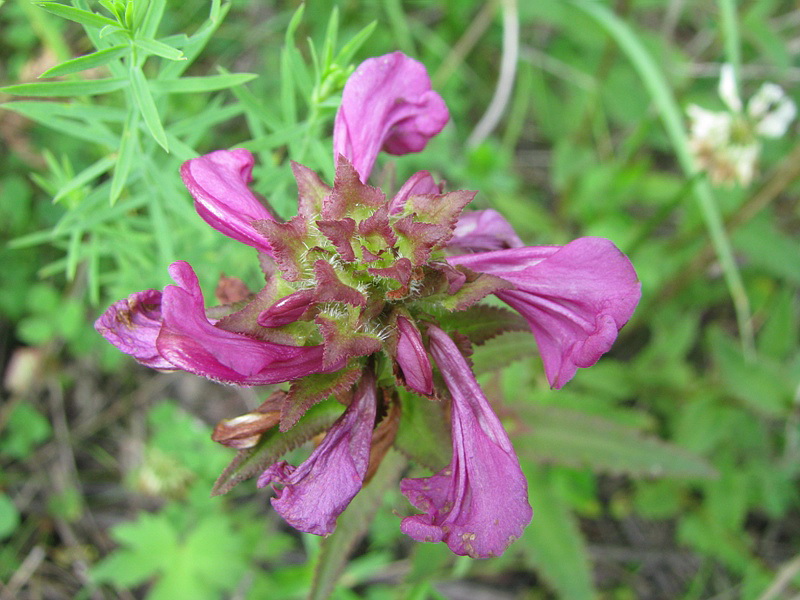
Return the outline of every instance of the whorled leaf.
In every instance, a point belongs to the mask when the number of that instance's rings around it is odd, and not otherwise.
[[[266,467],[275,462],[282,456],[331,426],[344,410],[343,406],[334,400],[318,404],[309,409],[299,420],[289,432],[279,432],[276,428],[264,434],[259,442],[251,448],[239,451],[214,484],[211,495],[215,496],[227,493],[237,484],[261,473]]]
[[[481,305],[475,305],[465,310],[442,315],[439,320],[442,327],[448,330],[454,330],[468,337],[473,344],[480,345],[501,334],[512,331],[528,331],[529,327],[526,321],[517,313],[501,307]]]
[[[309,375],[292,383],[281,412],[280,427],[280,432],[286,432],[295,426],[311,407],[330,396],[346,392],[359,378],[361,371],[360,365],[354,364],[331,373]]]

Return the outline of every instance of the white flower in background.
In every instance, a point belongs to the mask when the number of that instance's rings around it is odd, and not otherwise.
[[[697,168],[707,172],[713,182],[719,184],[730,184],[737,182],[747,186],[754,177],[761,147],[760,138],[775,138],[783,136],[796,115],[797,110],[794,103],[777,84],[765,83],[749,101],[745,111],[738,89],[732,65],[724,64],[721,69],[718,93],[728,110],[718,112],[709,110],[693,104],[686,107],[690,121],[690,146]]]

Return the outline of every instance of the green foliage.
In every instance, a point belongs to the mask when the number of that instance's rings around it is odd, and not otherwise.
[[[395,453],[341,519],[336,534],[325,540],[283,533],[252,478],[280,456],[301,460],[311,441],[342,413],[336,401],[317,403],[288,434],[266,433],[254,448],[237,453],[211,445],[208,427],[170,401],[148,409],[146,443],[124,482],[138,511],[109,531],[117,547],[101,558],[88,552],[92,583],[157,598],[445,598],[440,585],[457,582],[511,587],[521,577],[521,594],[567,598],[636,597],[649,567],[638,546],[593,581],[594,548],[604,547],[596,523],[627,529],[643,520],[668,530],[662,549],[703,565],[680,582],[689,598],[722,597],[760,598],[771,584],[794,596],[800,583],[777,572],[800,544],[796,521],[800,475],[798,246],[796,139],[765,141],[759,180],[749,188],[715,188],[692,166],[684,110],[688,103],[719,109],[715,63],[733,62],[745,97],[769,79],[791,89],[793,8],[784,2],[715,3],[686,7],[654,0],[611,4],[589,0],[518,2],[522,50],[510,103],[495,134],[471,149],[464,142],[493,95],[500,55],[499,3],[297,2],[255,3],[65,0],[61,2],[8,2],[0,10],[3,148],[8,148],[0,176],[0,314],[10,354],[18,343],[45,351],[44,380],[72,386],[82,378],[60,372],[61,360],[101,361],[105,368],[132,363],[97,337],[90,325],[99,307],[140,289],[165,285],[167,264],[180,258],[192,262],[208,292],[224,271],[258,287],[262,279],[252,251],[215,233],[199,219],[177,173],[182,161],[213,149],[242,146],[257,154],[253,186],[282,218],[296,211],[296,193],[288,159],[305,163],[328,181],[333,177],[330,131],[342,87],[355,63],[400,48],[424,62],[451,112],[451,123],[423,154],[380,158],[375,177],[388,192],[415,170],[428,169],[454,189],[478,189],[474,206],[502,211],[527,244],[561,244],[581,234],[609,237],[633,259],[643,285],[643,301],[610,354],[558,391],[549,391],[533,337],[498,307],[443,316],[479,343],[471,359],[484,389],[510,432],[529,482],[535,521],[504,557],[483,562],[457,559],[442,545],[412,543],[399,532],[399,516],[412,510],[393,485],[403,463]],[[23,470],[42,447],[64,450],[49,421],[26,399],[15,398],[0,410],[0,575],[7,582],[35,545],[64,560],[51,523],[84,531],[90,510],[108,510],[91,492],[117,477],[121,462],[106,449],[126,433],[117,413],[95,443],[74,442],[79,480],[46,490],[31,503],[27,486],[50,474]],[[395,446],[413,464],[411,475],[438,470],[451,459],[446,407],[399,389],[403,415]],[[94,395],[66,406],[69,420],[96,408]],[[117,401],[129,373],[109,384],[108,403]]]

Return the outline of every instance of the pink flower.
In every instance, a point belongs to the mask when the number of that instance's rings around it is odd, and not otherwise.
[[[242,149],[220,150],[185,162],[181,168],[181,177],[195,200],[194,205],[198,213],[210,226],[224,234],[268,254],[271,250],[265,239],[254,228],[252,223],[259,220],[272,219],[272,215],[250,190],[248,185],[252,179],[253,157],[249,151]]]
[[[325,536],[333,531],[337,517],[341,514],[362,486],[369,462],[372,433],[376,412],[375,378],[367,371],[362,378],[346,411],[331,427],[322,442],[298,468],[281,460],[267,468],[258,479],[258,488],[271,484],[284,486],[271,501],[274,508],[291,525],[300,531]]]
[[[207,312],[196,274],[186,262],[175,262],[169,270],[177,285],[137,293],[112,305],[95,323],[99,332],[122,351],[153,368],[183,370],[223,382],[256,385],[292,382],[287,392],[280,390],[255,412],[225,422],[223,441],[251,448],[265,431],[280,423],[278,435],[294,426],[314,403],[337,399],[349,405],[305,462],[295,467],[282,460],[266,467],[257,485],[277,487],[272,504],[288,523],[302,531],[323,535],[332,532],[337,518],[375,470],[392,442],[402,417],[394,385],[449,403],[453,444],[451,465],[430,477],[402,480],[401,491],[422,513],[404,518],[401,530],[419,541],[444,541],[455,553],[480,558],[500,555],[532,519],[526,483],[508,437],[476,381],[459,347],[470,344],[454,323],[467,324],[488,314],[477,304],[492,293],[522,314],[536,337],[550,385],[561,388],[580,367],[592,366],[611,346],[637,304],[641,290],[631,263],[608,239],[582,238],[564,246],[525,247],[510,224],[493,209],[462,213],[476,192],[445,192],[428,171],[417,172],[391,197],[366,183],[380,149],[397,154],[420,151],[445,125],[450,115],[420,63],[399,53],[365,60],[346,84],[334,127],[335,178],[331,187],[305,166],[291,163],[298,188],[298,215],[281,223],[249,189],[254,157],[245,149],[221,150],[186,162],[180,170],[200,216],[216,230],[257,249],[267,285],[253,295],[243,288],[226,305]],[[519,318],[502,311],[490,336],[518,326]],[[447,314],[474,310],[448,326]]]
[[[631,316],[640,298],[640,284],[629,260],[608,239],[587,237],[578,239],[563,247],[531,247],[449,257],[449,264],[464,266],[479,272],[495,275],[513,284],[515,289],[495,291],[498,297],[520,312],[528,322],[541,352],[546,374],[552,387],[558,389],[573,377],[578,367],[590,367],[614,344],[618,332]]]
[[[347,81],[343,93],[341,105],[335,119],[333,150],[335,159],[340,155],[347,157],[356,169],[362,181],[366,181],[380,150],[399,155],[423,150],[428,140],[440,132],[449,119],[449,111],[441,98],[432,88],[424,65],[398,52],[386,55],[365,60]]]
[[[453,447],[453,461],[436,475],[427,478],[405,479],[401,482],[401,492],[424,514],[407,517],[401,523],[401,531],[420,541],[435,542],[444,541],[454,553],[479,558],[498,556],[520,535],[533,516],[527,497],[527,484],[507,434],[485,398],[468,365],[453,341],[439,327],[431,326],[428,330],[431,352],[449,389],[452,400],[451,412]]]
[[[98,320],[95,326],[108,341],[146,365],[161,369],[180,369],[219,381],[244,385],[261,385],[282,382],[325,371],[322,364],[323,346],[292,346],[259,340],[246,335],[225,330],[214,324],[206,316],[203,298],[196,275],[188,263],[180,261],[170,265],[170,273],[178,285],[166,287],[162,294],[152,291],[138,293],[111,306]],[[160,295],[160,314],[141,301],[144,293],[154,300]],[[127,303],[128,316],[121,318],[124,308]]]

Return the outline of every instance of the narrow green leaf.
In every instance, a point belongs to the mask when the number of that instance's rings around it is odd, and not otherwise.
[[[307,411],[297,424],[289,431],[282,433],[275,428],[264,434],[255,447],[239,451],[217,480],[211,492],[212,496],[224,494],[231,490],[237,484],[257,474],[291,450],[298,447],[319,433],[329,428],[345,409],[336,401],[328,401],[316,405]]]
[[[570,512],[566,501],[556,494],[545,473],[529,465],[525,472],[529,487],[529,495],[534,511],[534,518],[523,535],[519,543],[530,557],[538,572],[558,593],[558,597],[573,600],[593,600],[596,596],[592,582],[592,576],[587,548],[575,518]]]
[[[241,85],[250,81],[256,78],[257,74],[241,73],[191,77],[183,77],[178,79],[162,80],[152,80],[151,87],[154,92],[161,93],[197,93],[215,91]]]
[[[114,165],[116,158],[113,156],[108,156],[100,159],[76,175],[70,180],[61,186],[53,198],[53,202],[57,202],[68,194],[92,181],[107,171]]]
[[[49,114],[48,108],[52,105],[60,106],[56,103],[44,102],[20,102],[18,103],[6,103],[1,106],[15,111],[45,126],[82,140],[114,147],[118,140],[101,122],[89,122],[58,116],[58,111]]]
[[[169,60],[187,60],[183,53],[183,52],[165,43],[152,39],[135,39],[134,44],[138,47],[148,53],[156,55]]]
[[[520,455],[535,461],[578,467],[589,467],[596,471],[646,476],[714,477],[716,473],[712,466],[702,458],[683,449],[656,438],[646,436],[637,429],[619,424],[596,416],[554,406],[525,403],[517,407],[525,422],[530,424],[532,431],[527,435],[515,437],[515,444]]]
[[[339,52],[334,62],[338,65],[344,67],[350,64],[354,55],[364,43],[371,35],[377,26],[377,21],[372,21],[351,38],[342,48]]]
[[[130,49],[129,45],[121,44],[69,60],[58,65],[42,73],[39,77],[50,77],[61,76],[74,73],[104,65],[111,61],[128,53]]]
[[[387,491],[396,486],[406,463],[405,459],[397,453],[390,451],[384,458],[374,477],[356,496],[338,519],[335,531],[323,539],[315,568],[314,579],[308,600],[325,600],[330,597],[341,574],[347,564],[350,554],[367,532],[380,507]]]
[[[121,137],[117,159],[117,163],[114,171],[109,194],[109,202],[112,206],[119,197],[123,188],[127,182],[130,171],[136,152],[138,145],[138,126],[139,122],[138,113],[132,111],[129,120],[125,125]]]
[[[132,90],[138,106],[147,127],[153,137],[165,151],[169,152],[169,147],[167,138],[147,81],[143,72],[140,67],[131,67],[131,78]]]
[[[87,26],[96,27],[102,27],[109,26],[119,28],[119,23],[112,19],[89,11],[55,2],[37,2],[36,5],[51,13],[61,17]]]
[[[159,25],[162,19],[166,4],[166,0],[150,0],[147,4],[147,9],[141,25],[141,35],[146,38],[153,38],[156,34]]]
[[[23,96],[40,97],[60,97],[103,94],[113,92],[128,86],[127,79],[109,78],[81,81],[68,81],[46,82],[15,84],[0,88],[0,93]]]
[[[20,100],[0,104],[0,108],[17,111],[33,119],[44,116],[60,116],[83,120],[90,123],[100,120],[122,122],[126,119],[127,111],[119,108],[106,106],[82,104],[74,102],[68,102],[33,100],[28,101]]]

